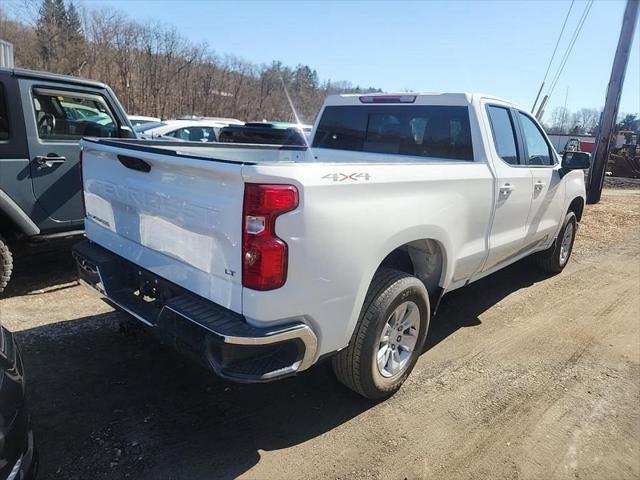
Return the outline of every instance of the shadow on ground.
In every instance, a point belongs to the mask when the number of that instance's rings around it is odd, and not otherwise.
[[[78,279],[75,264],[71,254],[71,247],[78,241],[78,237],[74,238],[25,246],[14,252],[14,270],[9,284],[4,292],[0,293],[0,299],[28,295],[39,295],[38,290],[53,288],[58,289],[69,288],[65,285]]]
[[[294,378],[263,385],[242,385],[222,381],[160,344],[144,332],[122,333],[117,325],[126,318],[121,313],[115,312],[44,326],[16,333],[21,344],[28,380],[28,397],[41,456],[41,478],[83,479],[88,478],[235,478],[260,462],[260,450],[271,451],[297,445],[352,420],[375,405],[341,386],[333,377],[329,363],[324,363]],[[509,294],[543,279],[528,262],[521,262],[497,274],[446,296],[438,315],[432,322],[426,351],[443,341],[459,329],[480,325],[479,315]],[[34,282],[24,278],[16,281],[15,293],[23,285],[32,287]],[[66,279],[63,268],[60,275]]]

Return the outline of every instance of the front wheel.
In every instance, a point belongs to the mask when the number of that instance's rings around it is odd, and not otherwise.
[[[570,211],[567,214],[564,220],[563,225],[553,245],[547,250],[536,254],[535,259],[538,266],[543,270],[549,273],[554,274],[560,273],[566,266],[571,255],[577,229],[577,221],[575,213]]]
[[[347,386],[365,397],[372,399],[382,399],[390,396],[398,390],[409,375],[421,353],[427,333],[430,317],[428,293],[423,283],[415,277],[400,271],[391,269],[381,269],[375,275],[364,302],[362,312],[349,346],[338,353],[333,359],[333,369],[338,379]]]

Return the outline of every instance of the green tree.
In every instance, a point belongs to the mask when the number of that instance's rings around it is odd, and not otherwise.
[[[570,128],[569,133],[571,135],[581,135],[585,133],[584,130],[583,126],[579,124],[575,124]]]
[[[626,114],[623,118],[618,124],[618,131],[629,131],[636,132],[640,130],[640,117],[635,114]]]
[[[77,10],[73,2],[70,2],[66,11],[65,22],[66,32],[67,36],[70,41],[84,40],[81,20]]]
[[[79,74],[82,67],[85,63],[86,51],[86,43],[83,33],[81,20],[73,1],[66,6],[64,0],[42,0],[40,7],[36,24],[36,31],[39,49],[41,56],[41,63],[40,67],[50,71],[69,74]]]
[[[64,47],[66,52],[65,59],[65,73],[78,75],[86,62],[86,41],[83,33],[82,24],[80,17],[74,3],[70,1],[65,13],[63,26],[64,38]]]
[[[37,39],[42,61],[42,67],[47,70],[53,70],[57,65],[61,52],[61,35],[66,11],[64,4],[61,0],[43,0],[39,10],[36,26]]]

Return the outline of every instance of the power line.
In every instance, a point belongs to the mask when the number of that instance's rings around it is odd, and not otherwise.
[[[557,50],[568,20],[571,11],[575,0],[572,0],[562,25],[560,33],[557,40],[551,57],[549,62],[543,79],[538,93],[535,100],[532,108],[532,112],[534,111],[540,95],[544,86],[546,80]]]
[[[571,53],[593,4],[595,0],[590,0],[587,4],[579,21],[573,36],[566,50],[557,72],[552,82],[547,96],[550,97],[559,79]]]

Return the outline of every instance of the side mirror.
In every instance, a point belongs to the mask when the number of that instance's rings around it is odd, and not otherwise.
[[[588,152],[570,151],[565,151],[563,155],[561,165],[563,169],[568,170],[582,170],[590,168],[590,160],[591,156]]]
[[[135,133],[130,127],[126,126],[121,126],[120,125],[118,134],[119,133],[118,137],[121,138],[127,138],[134,139],[138,137]]]

